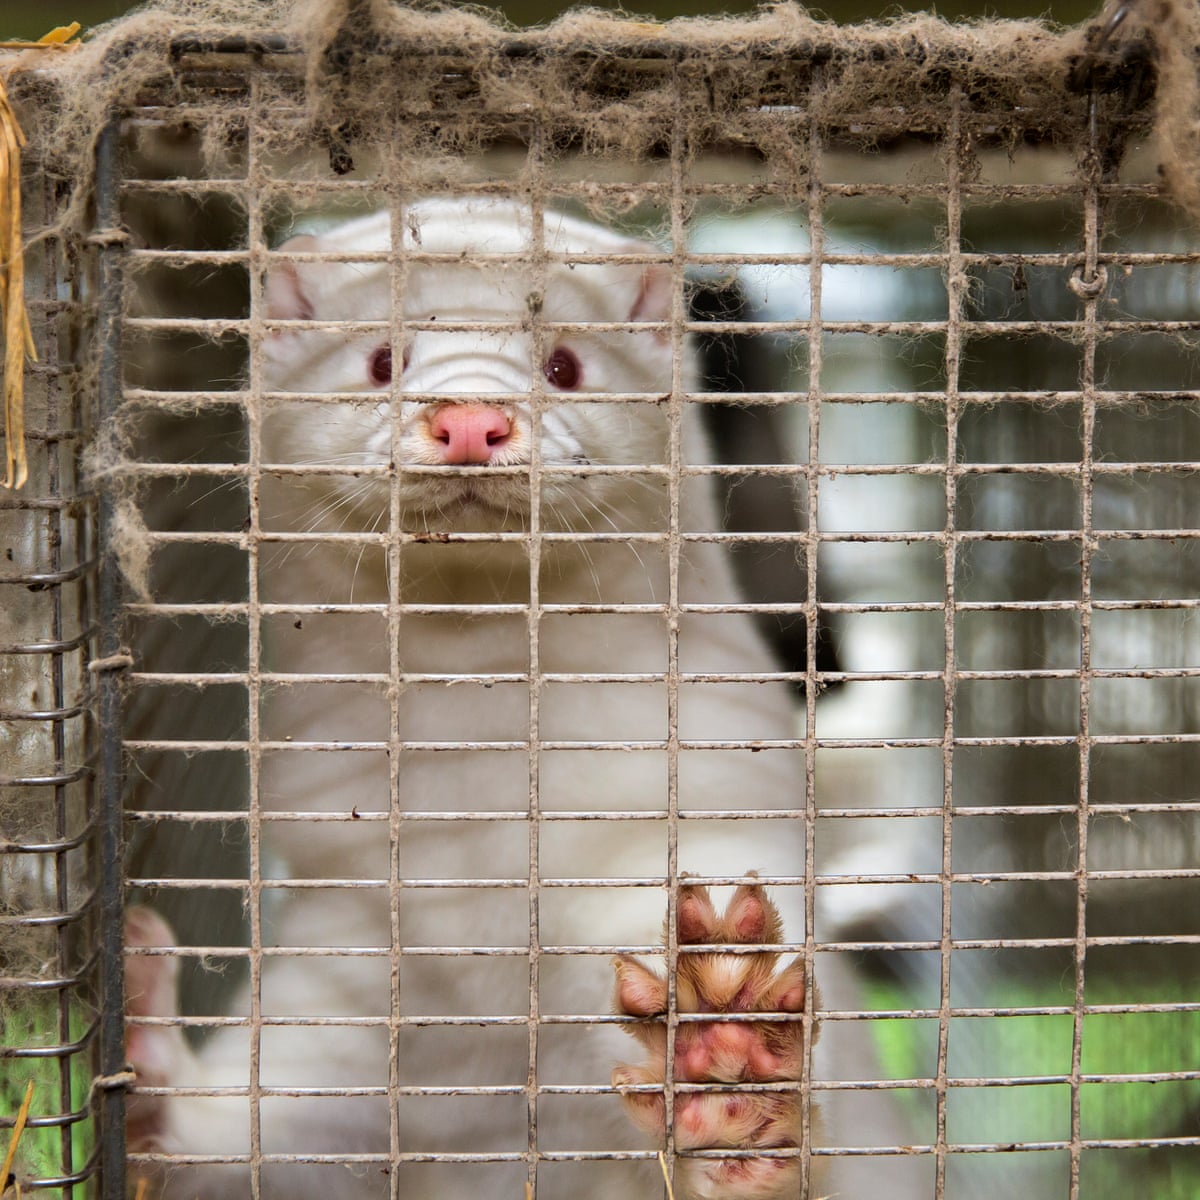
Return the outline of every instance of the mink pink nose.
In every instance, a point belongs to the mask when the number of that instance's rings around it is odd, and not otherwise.
[[[483,464],[491,461],[496,452],[511,439],[513,432],[511,420],[499,409],[489,405],[467,403],[441,405],[428,414],[426,419],[432,440],[440,445],[441,462],[448,465]]]

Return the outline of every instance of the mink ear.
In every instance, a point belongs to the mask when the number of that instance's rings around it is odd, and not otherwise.
[[[304,277],[307,273],[309,264],[299,264],[288,261],[272,261],[267,272],[265,292],[266,304],[266,314],[269,319],[291,319],[312,320],[315,311],[313,303],[304,286]],[[277,249],[281,251],[306,252],[320,248],[320,240],[312,235],[298,235],[281,244]]]
[[[666,321],[670,318],[672,309],[673,289],[672,275],[670,267],[664,264],[656,264],[645,267],[641,277],[639,290],[627,320],[654,322]]]

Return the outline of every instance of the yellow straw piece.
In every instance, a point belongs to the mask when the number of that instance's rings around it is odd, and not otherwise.
[[[73,22],[69,25],[57,27],[34,42],[21,40],[7,41],[0,41],[0,49],[19,50],[25,50],[33,48],[72,49],[79,44],[70,42],[79,32],[82,27],[79,22]]]
[[[24,419],[24,355],[35,361],[37,356],[24,299],[24,262],[21,236],[20,153],[25,140],[0,78],[0,322],[4,351],[4,425],[6,433],[6,458],[4,479],[0,485],[7,489],[18,489],[26,482],[28,475]],[[35,42],[0,42],[0,49],[70,49],[79,44],[71,42],[82,28],[78,21],[56,27]]]
[[[25,139],[10,104],[2,81],[0,81],[0,321],[3,331],[4,357],[4,405],[6,440],[6,469],[2,487],[9,489],[21,488],[28,476],[24,423],[24,356],[37,360],[24,299],[24,261],[21,234],[20,157]]]
[[[668,1200],[675,1200],[674,1194],[671,1181],[665,1154],[659,1150],[658,1158],[664,1181],[666,1188]]]
[[[6,1183],[10,1175],[20,1138],[24,1129],[31,1105],[35,1085],[31,1079],[27,1085],[24,1099],[18,1111],[14,1125],[12,1136],[0,1170],[0,1194],[7,1190]],[[20,1195],[20,1187],[17,1183],[16,1194]]]
[[[45,45],[66,43],[80,31],[82,25],[77,21],[65,26],[57,27],[38,39],[38,44]]]

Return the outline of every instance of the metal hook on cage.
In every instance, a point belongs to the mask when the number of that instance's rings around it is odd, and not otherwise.
[[[1117,32],[1131,13],[1135,0],[1120,0],[1102,23],[1090,27],[1087,32],[1084,51],[1077,57],[1072,65],[1068,79],[1069,86],[1078,93],[1087,90],[1095,91],[1096,76],[1101,60],[1112,48],[1112,43]]]
[[[1110,40],[1127,18],[1132,8],[1132,0],[1123,0],[1115,8],[1099,31],[1092,49],[1096,52],[1100,51]]]
[[[1107,268],[1102,264],[1096,265],[1089,276],[1088,265],[1081,262],[1075,266],[1067,282],[1069,289],[1082,301],[1094,301],[1104,293],[1108,282]]]
[[[1067,83],[1072,92],[1090,92],[1089,114],[1093,120],[1099,92],[1117,93],[1123,96],[1121,115],[1126,116],[1148,101],[1152,92],[1156,49],[1152,23],[1139,9],[1139,0],[1118,0],[1102,19],[1087,29],[1083,50],[1074,57],[1069,70]],[[1118,34],[1132,17],[1134,28],[1118,38]]]
[[[1129,116],[1152,100],[1155,75],[1154,64],[1156,44],[1144,13],[1138,13],[1139,0],[1118,0],[1101,13],[1101,19],[1088,28],[1082,50],[1074,57],[1068,73],[1067,86],[1074,92],[1087,94],[1087,137],[1101,178],[1113,175],[1122,160],[1130,135]],[[1116,103],[1101,122],[1101,96],[1116,97]],[[1134,29],[1117,36],[1132,18]]]

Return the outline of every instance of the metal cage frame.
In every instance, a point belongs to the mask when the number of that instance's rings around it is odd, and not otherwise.
[[[681,270],[684,263],[714,271],[733,270],[758,262],[809,274],[808,314],[786,318],[740,315],[703,322],[689,317],[678,298],[671,322],[677,346],[683,329],[695,337],[785,337],[804,348],[807,383],[771,396],[748,387],[716,398],[719,403],[802,407],[808,412],[803,457],[791,462],[721,461],[708,470],[680,462],[676,427],[675,458],[665,467],[677,505],[681,477],[777,479],[802,493],[804,523],[794,531],[692,531],[693,540],[740,545],[755,543],[805,549],[803,597],[782,603],[754,599],[714,606],[721,611],[804,618],[804,660],[772,674],[804,689],[802,727],[791,744],[804,758],[804,808],[793,815],[805,821],[805,862],[797,865],[796,880],[805,887],[806,929],[794,947],[804,958],[810,995],[821,955],[853,956],[878,952],[932,954],[939,960],[936,1000],[901,1012],[874,1007],[806,1014],[825,1026],[901,1018],[936,1023],[935,1067],[916,1076],[854,1081],[821,1079],[814,1075],[811,1053],[807,1055],[800,1087],[818,1099],[840,1092],[883,1093],[908,1087],[933,1095],[932,1136],[920,1143],[867,1147],[808,1147],[814,1157],[914,1156],[933,1161],[930,1193],[940,1199],[955,1195],[947,1164],[956,1154],[986,1156],[1016,1150],[1064,1155],[1066,1181],[1062,1200],[1079,1200],[1085,1153],[1175,1147],[1200,1147],[1200,1131],[1122,1136],[1088,1133],[1084,1097],[1089,1088],[1110,1084],[1166,1082],[1196,1083],[1200,1072],[1182,1063],[1175,1070],[1088,1070],[1083,1047],[1086,1020],[1135,1012],[1200,1012],[1200,1002],[1088,1000],[1085,967],[1089,954],[1099,949],[1150,944],[1200,946],[1200,932],[1090,934],[1088,919],[1095,887],[1200,879],[1200,868],[1184,864],[1089,867],[1088,846],[1099,812],[1134,822],[1141,814],[1200,819],[1200,799],[1174,797],[1095,803],[1092,786],[1096,748],[1108,746],[1188,746],[1200,741],[1200,730],[1180,728],[1141,733],[1114,731],[1105,719],[1092,719],[1096,681],[1178,680],[1181,689],[1200,674],[1200,665],[1096,665],[1093,659],[1093,620],[1097,614],[1137,611],[1188,612],[1200,607],[1195,597],[1169,595],[1131,599],[1093,593],[1093,561],[1119,541],[1174,547],[1200,539],[1195,523],[1121,528],[1096,513],[1096,490],[1105,480],[1137,482],[1150,475],[1173,479],[1197,468],[1200,451],[1181,459],[1106,461],[1096,450],[1098,425],[1108,407],[1143,404],[1155,395],[1146,388],[1106,385],[1103,348],[1108,340],[1137,335],[1187,338],[1200,324],[1193,316],[1113,316],[1105,307],[1107,291],[1119,272],[1173,266],[1182,272],[1200,262],[1200,246],[1130,249],[1107,235],[1105,211],[1121,203],[1150,205],[1161,199],[1157,183],[1120,178],[1124,150],[1145,126],[1143,112],[1121,91],[1136,63],[1081,97],[1079,111],[1063,119],[1079,136],[1080,158],[1069,182],[1017,182],[1000,186],[978,175],[980,147],[1011,145],[1009,131],[999,129],[987,113],[976,113],[962,79],[945,81],[946,118],[942,128],[917,130],[915,142],[938,145],[945,153],[945,180],[922,183],[822,179],[819,166],[824,149],[841,138],[860,149],[873,141],[869,114],[848,114],[842,129],[834,131],[804,113],[804,98],[826,70],[835,70],[843,49],[832,44],[780,59],[779,93],[756,110],[756,119],[785,121],[805,139],[810,159],[804,191],[789,183],[754,184],[755,195],[781,197],[803,213],[809,248],[790,252],[685,251],[685,199],[702,194],[733,204],[750,184],[715,182],[690,188],[685,182],[681,130],[672,127],[664,139],[667,182],[613,184],[613,193],[635,190],[665,208],[675,248],[663,256]],[[130,651],[124,625],[129,612],[156,606],[129,602],[113,547],[118,519],[114,489],[103,486],[59,496],[52,466],[48,498],[6,498],[5,507],[46,513],[51,522],[67,517],[82,522],[77,560],[64,566],[55,536],[49,538],[46,564],[0,583],[45,588],[49,604],[57,606],[61,587],[87,576],[77,632],[66,632],[61,614],[54,609],[53,637],[0,646],[0,656],[49,655],[54,703],[37,710],[16,711],[7,695],[0,699],[0,718],[45,723],[55,744],[54,770],[33,775],[17,772],[2,781],[12,787],[51,788],[62,807],[67,788],[94,777],[97,791],[86,829],[68,831],[64,808],[58,838],[33,842],[7,841],[0,849],[7,855],[60,857],[85,845],[99,866],[88,874],[96,883],[82,907],[74,905],[64,866],[56,879],[59,910],[50,917],[3,914],[1,922],[19,927],[45,921],[57,927],[95,923],[99,957],[50,980],[17,980],[16,989],[52,988],[60,995],[58,1037],[51,1047],[17,1047],[14,1057],[59,1056],[66,1065],[60,1075],[60,1114],[34,1122],[63,1128],[64,1163],[75,1164],[79,1155],[71,1148],[72,1128],[89,1117],[72,1103],[72,1063],[79,1053],[96,1055],[90,1104],[96,1118],[96,1153],[83,1168],[32,1181],[36,1188],[61,1188],[64,1195],[77,1195],[95,1177],[104,1200],[119,1200],[126,1195],[125,1091],[133,1085],[125,1063],[122,917],[128,885],[124,848],[130,822],[152,823],[151,815],[125,813],[126,712],[129,691],[147,683]],[[895,805],[893,815],[940,825],[938,865],[909,871],[860,869],[829,873],[818,843],[818,825],[841,821],[849,826],[888,815],[879,808],[821,801],[821,751],[830,748],[848,751],[911,750],[937,757],[941,774],[941,803],[921,802]],[[116,114],[99,138],[96,179],[96,227],[86,246],[95,261],[95,293],[76,292],[72,304],[93,319],[98,427],[118,421],[127,396],[124,365],[129,327],[156,328],[156,317],[128,317],[128,266],[135,251],[123,226],[122,190],[130,185],[148,196],[202,191],[214,182],[205,178],[149,180],[125,173],[122,164],[123,121],[129,114]],[[835,462],[823,457],[820,418],[823,406],[867,406],[887,403],[938,408],[944,420],[942,457],[892,462]],[[1071,1022],[1069,1065],[1034,1077],[979,1073],[963,1076],[951,1068],[951,1023],[999,1016],[1062,1018]],[[823,546],[862,545],[928,546],[941,564],[941,593],[936,597],[866,601],[828,598],[818,572]],[[1075,406],[1079,415],[1079,460],[1044,462],[1033,457],[962,461],[959,429],[977,413],[1006,404],[1048,402]],[[1069,1002],[990,1006],[956,1002],[951,967],[968,952],[999,952],[1027,946],[1063,951],[1073,962]],[[1066,1135],[1017,1140],[958,1142],[950,1128],[949,1097],[958,1089],[1010,1087],[1020,1084],[1062,1085],[1070,1094]],[[954,786],[963,750],[1043,746],[1074,753],[1075,794],[1057,801],[965,803]],[[940,614],[941,664],[851,669],[819,661],[823,622],[865,614]],[[821,375],[830,337],[880,337],[941,339],[940,385],[903,391],[828,390]],[[1038,668],[1023,664],[960,666],[963,614],[1066,613],[1078,621],[1078,662]],[[936,932],[931,936],[908,935],[889,941],[847,933],[831,938],[820,934],[816,895],[824,877],[827,887],[920,885],[937,891]],[[946,317],[822,318],[822,271],[859,266],[943,273]],[[824,735],[818,697],[826,687],[875,683],[940,686],[941,733]],[[1079,595],[1069,598],[977,598],[963,584],[962,548],[985,544],[996,547],[1055,546],[1078,549]],[[939,528],[862,530],[822,528],[820,518],[831,485],[843,479],[930,479],[941,482],[944,521]],[[1075,249],[1034,252],[968,248],[964,208],[1002,192],[1013,206],[1055,195],[1079,206],[1080,238]],[[952,918],[964,889],[1009,884],[1059,884],[1073,892],[1074,929],[1066,936],[1000,932],[957,936]],[[866,199],[885,204],[916,198],[945,203],[944,245],[898,251],[827,245],[826,205],[833,199]],[[960,684],[1003,682],[1073,686],[1078,723],[1074,731],[959,733],[965,703]],[[1079,375],[1074,385],[1045,388],[979,387],[968,373],[968,345],[973,338],[1039,336],[1068,340],[1078,351]],[[1078,520],[1066,526],[1001,528],[957,523],[964,493],[981,481],[1033,477],[1078,486]],[[1005,865],[963,866],[955,858],[955,831],[964,821],[1011,821],[1027,818],[1056,820],[1067,829],[1073,862],[1058,869]],[[221,85],[241,77],[252,94],[255,73],[277,58],[285,75],[296,61],[297,48],[284,39],[178,39],[170,48],[173,63],[203,90],[207,77]],[[1051,273],[1064,279],[1079,308],[1070,316],[1016,318],[972,311],[972,289],[992,270]],[[687,63],[693,50],[666,37],[605,48],[629,69],[635,57],[657,79]],[[236,257],[252,274],[263,246],[263,214],[252,199],[247,208],[250,243],[243,251],[154,250],[162,260],[217,263]],[[334,198],[350,186],[339,179],[356,155],[355,131],[333,126],[327,132],[325,149],[333,177],[310,184],[312,191]],[[261,334],[261,293],[252,281],[249,317],[183,320],[208,336]],[[538,1165],[561,1156],[582,1160],[587,1155],[539,1149],[535,1130],[539,1085],[532,1079],[525,1090],[532,1115],[529,1147],[514,1157],[528,1164],[530,1183],[536,1183]],[[79,407],[78,427],[48,426],[32,436],[52,459],[62,445],[76,452],[80,435],[96,432]],[[503,52],[515,64],[540,61],[547,50],[531,40],[512,36]],[[75,696],[63,674],[63,655],[86,653],[91,661]],[[86,752],[76,764],[61,731],[74,721],[87,724]],[[74,1010],[68,1011],[75,991],[84,996],[83,1011],[96,1010],[95,1022],[81,1039],[73,1035]],[[665,868],[669,913],[676,913],[679,879],[673,856]],[[405,47],[357,46],[356,53],[403,61]],[[663,677],[674,696],[681,676],[676,643]],[[217,183],[245,192],[254,190],[253,172]],[[1195,405],[1200,388],[1171,387],[1168,397]],[[445,79],[461,86],[466,74],[462,64],[449,62]],[[252,479],[257,468],[252,456],[229,473]],[[524,746],[512,747],[536,760],[540,743],[532,733]],[[56,305],[54,271],[48,272],[46,310]],[[890,131],[898,116],[891,112],[886,119],[885,150],[896,150]],[[738,672],[709,672],[709,682],[740,680]],[[676,555],[686,539],[676,526],[668,537]],[[261,619],[252,599],[245,604],[250,629]],[[259,752],[253,716],[246,740],[251,753]],[[1057,131],[1029,130],[1030,141],[1051,140]],[[167,885],[170,881],[151,873],[134,884]],[[667,607],[674,620],[688,608],[676,598]],[[228,532],[228,543],[247,543],[246,530]],[[668,825],[679,819],[672,783]],[[38,370],[54,377],[59,365],[53,358]],[[536,907],[538,884],[532,865],[529,886]],[[679,731],[673,728],[666,741],[679,753]],[[248,542],[261,537],[252,511]],[[76,376],[67,368],[61,372],[68,387],[77,387]],[[535,183],[547,182],[540,163],[534,165]],[[258,818],[252,804],[244,819],[251,828]],[[521,114],[519,123],[536,128],[537,120]],[[631,1159],[654,1157],[647,1151],[625,1153]],[[579,879],[552,881],[552,885],[578,886]],[[152,118],[171,124],[168,108]],[[619,946],[611,949],[648,951],[650,946]],[[919,55],[914,47],[902,47],[898,55]],[[153,737],[133,747],[159,747]],[[739,875],[713,879],[714,883],[735,882]],[[671,1014],[672,1039],[681,1014]],[[252,872],[245,886],[263,884]],[[659,887],[658,879],[644,879],[640,884]],[[230,391],[225,398],[235,404],[239,393]],[[214,813],[213,825],[230,818]],[[190,750],[205,752],[199,739]],[[668,833],[672,857],[675,832]],[[701,406],[705,397],[687,396]],[[668,935],[669,951],[679,950]],[[370,183],[364,190],[386,191]],[[296,604],[275,606],[291,612]],[[531,958],[541,949],[531,943]]]

